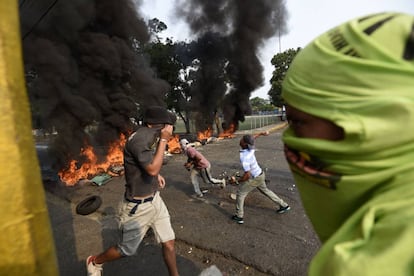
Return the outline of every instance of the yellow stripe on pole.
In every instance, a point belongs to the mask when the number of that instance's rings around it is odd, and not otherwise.
[[[31,128],[31,120],[23,73],[23,65],[21,49],[21,40],[19,25],[17,1],[7,1],[1,5],[0,14],[0,123],[1,127],[0,136],[0,254],[0,275],[58,275],[57,263],[52,235],[39,168]]]

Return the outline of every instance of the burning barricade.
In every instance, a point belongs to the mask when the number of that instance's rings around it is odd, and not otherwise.
[[[123,148],[126,142],[126,138],[125,135],[121,135],[119,139],[110,145],[105,158],[98,158],[96,151],[91,145],[87,145],[80,151],[80,156],[83,160],[83,162],[76,160],[69,161],[69,165],[58,173],[61,180],[70,186],[76,185],[81,180],[90,180],[98,185],[102,185],[113,176],[118,176],[123,175],[124,170],[123,167]]]
[[[81,151],[79,155],[82,161],[76,160],[70,160],[65,168],[61,170],[58,174],[62,182],[69,186],[73,186],[81,182],[91,182],[96,185],[100,186],[103,185],[113,177],[121,176],[124,174],[123,157],[123,151],[127,138],[122,134],[119,139],[110,145],[105,157],[99,158],[95,148],[90,145],[86,145]],[[234,127],[222,132],[217,137],[213,136],[211,128],[206,129],[208,130],[198,132],[196,136],[188,134],[176,134],[170,138],[167,145],[167,149],[165,153],[164,162],[166,164],[173,154],[180,154],[182,151],[180,144],[180,139],[187,138],[194,147],[200,146],[217,141],[221,139],[230,138],[234,138]]]

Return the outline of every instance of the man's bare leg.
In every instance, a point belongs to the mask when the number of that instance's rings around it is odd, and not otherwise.
[[[162,245],[163,255],[165,263],[167,266],[169,273],[170,276],[179,276],[177,267],[175,250],[174,246],[175,240],[171,240],[161,244]]]
[[[119,251],[116,247],[112,246],[102,253],[96,256],[95,260],[94,258],[94,263],[97,264],[102,264],[111,261],[116,260],[122,257],[122,256]]]

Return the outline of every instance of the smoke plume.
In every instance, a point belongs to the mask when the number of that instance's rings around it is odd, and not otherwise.
[[[129,0],[102,0],[96,1],[72,0],[68,1],[46,0],[21,0],[19,4],[26,76],[35,126],[44,129],[54,129],[58,134],[53,147],[57,158],[57,167],[61,168],[70,160],[78,158],[80,150],[86,144],[106,145],[119,138],[120,133],[127,133],[131,128],[130,118],[137,117],[137,103],[142,106],[155,105],[163,105],[163,97],[170,87],[167,83],[155,77],[144,58],[138,53],[140,45],[150,40],[146,24],[137,13],[135,6]]]
[[[141,46],[148,42],[150,37],[146,23],[139,14],[133,0],[69,0],[19,0],[25,71],[34,124],[36,128],[55,130],[58,134],[53,146],[57,160],[56,165],[59,170],[71,160],[79,158],[79,152],[86,144],[104,146],[119,138],[119,134],[131,132],[131,118],[137,117],[137,110],[149,105],[164,105],[164,97],[171,87],[164,81],[156,78],[147,61],[140,52]],[[197,39],[192,42],[193,54],[199,60],[199,68],[192,92],[192,103],[202,115],[198,120],[198,124],[211,125],[217,107],[222,107],[226,124],[236,124],[251,112],[249,102],[250,93],[263,84],[263,69],[258,57],[258,51],[266,40],[285,29],[285,9],[283,0],[232,0],[216,1],[194,0],[180,0],[175,2],[178,16],[186,20]]]
[[[199,104],[200,110],[205,114],[212,114],[217,105],[223,106],[224,119],[227,125],[232,124],[237,126],[239,121],[244,121],[244,115],[251,114],[249,99],[251,93],[263,84],[263,68],[258,57],[258,51],[265,41],[279,33],[284,33],[286,28],[285,22],[286,12],[284,0],[232,0],[216,1],[194,0],[179,0],[176,9],[177,15],[186,19],[193,33],[198,36],[201,55],[200,59],[201,65],[199,72],[201,77],[199,85],[194,89],[193,93]],[[217,73],[217,68],[224,68],[217,65],[223,56],[226,60],[226,71],[230,88],[223,88],[216,79],[223,75],[222,71]]]

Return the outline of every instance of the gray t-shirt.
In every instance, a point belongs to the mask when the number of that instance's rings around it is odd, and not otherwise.
[[[135,196],[141,197],[149,195],[155,192],[158,187],[158,182],[157,177],[151,176],[146,172],[145,167],[151,163],[159,142],[159,130],[145,127],[141,127],[129,137],[124,149],[124,161],[126,184],[126,198],[131,199]]]

